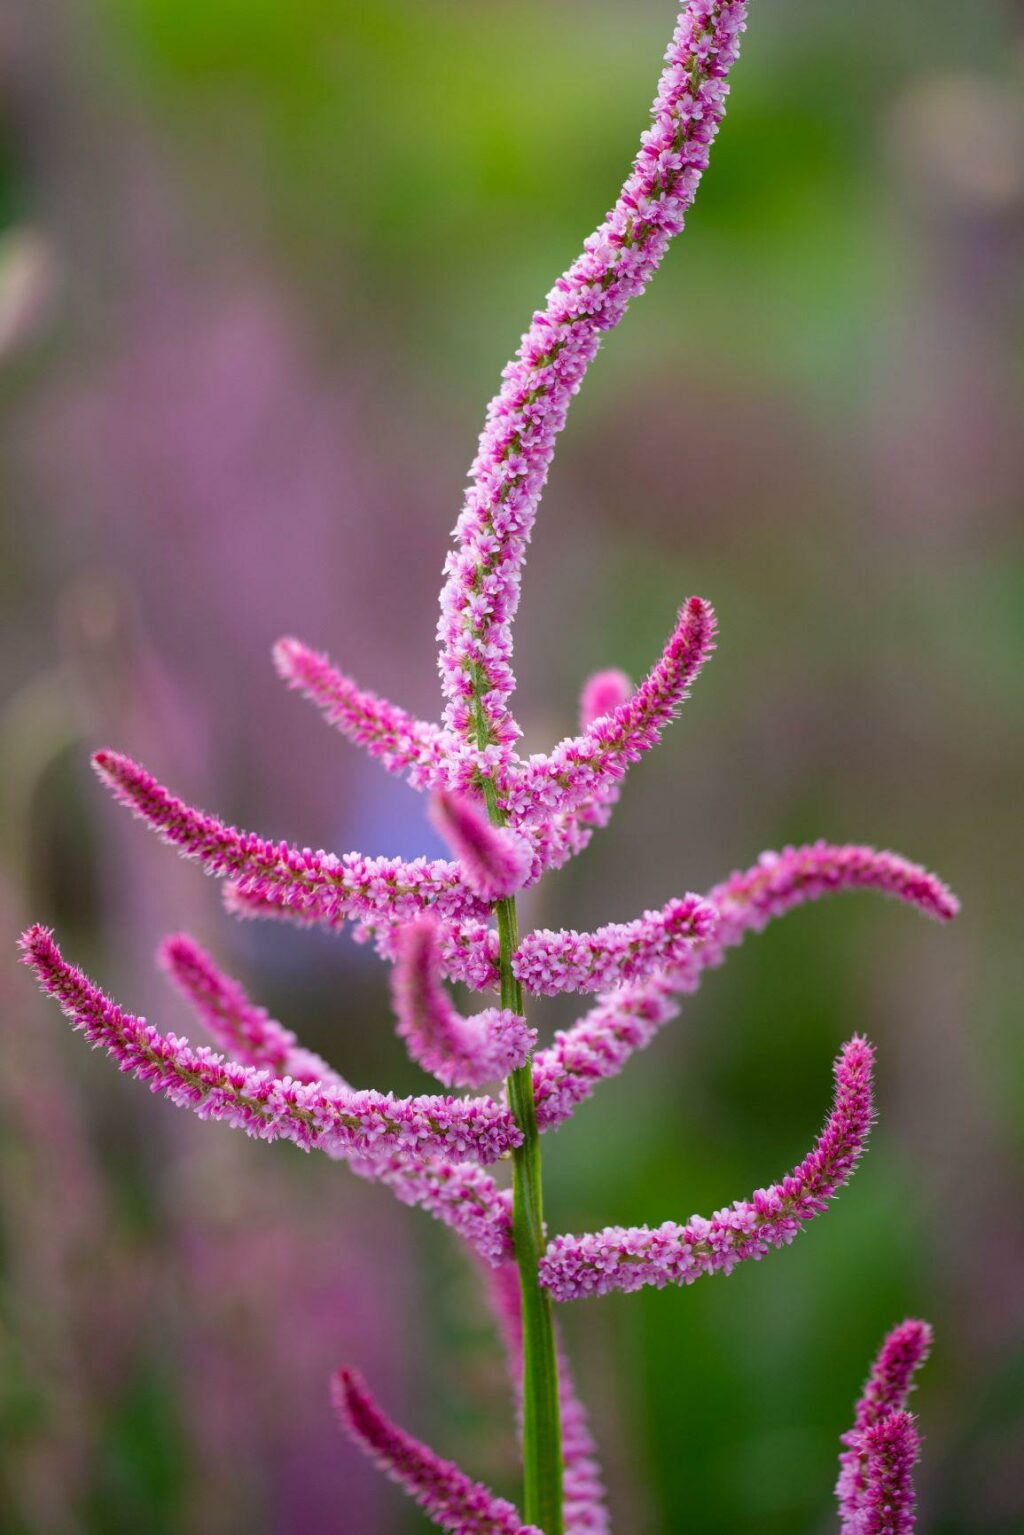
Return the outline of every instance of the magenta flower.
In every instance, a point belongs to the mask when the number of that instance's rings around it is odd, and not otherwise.
[[[296,638],[279,640],[273,655],[281,677],[311,700],[344,736],[433,798],[429,812],[454,856],[448,861],[315,852],[239,830],[179,799],[126,755],[101,750],[93,761],[108,789],[165,840],[223,882],[230,912],[349,931],[391,963],[397,1028],[413,1060],[449,1088],[506,1079],[503,1096],[395,1096],[353,1088],[256,1004],[188,937],[168,939],[161,959],[224,1055],[166,1034],[121,1009],[61,955],[49,931],[36,925],[22,939],[26,961],[78,1031],[168,1100],[261,1137],[319,1149],[450,1226],[492,1267],[500,1320],[513,1352],[524,1465],[523,1515],[388,1421],[351,1370],[337,1376],[334,1397],[346,1428],[442,1527],[461,1535],[607,1535],[609,1526],[592,1437],[557,1338],[551,1301],[692,1281],[787,1244],[838,1193],[862,1154],[872,1119],[872,1047],[856,1036],[838,1056],[834,1109],[813,1148],[788,1177],[704,1219],[550,1239],[543,1216],[541,1133],[564,1123],[599,1081],[618,1074],[734,945],[792,907],[827,893],[866,888],[893,895],[943,922],[956,915],[957,900],[931,873],[893,853],[821,842],[768,854],[712,889],[595,929],[520,932],[516,894],[581,852],[610,818],[629,767],[658,743],[715,646],[716,616],[703,597],[688,598],[659,660],[636,689],[616,670],[594,675],[581,693],[578,734],[527,760],[516,754],[512,633],[527,545],[559,431],[601,340],[645,287],[690,208],[721,120],[746,15],[743,0],[685,0],[638,153],[614,207],[534,317],[490,407],[446,566],[438,634],[445,719],[426,722],[362,687]],[[908,1324],[887,1342],[846,1440],[839,1491],[846,1535],[910,1530],[916,1435],[902,1399],[928,1339]],[[599,994],[590,1011],[537,1055],[525,997],[570,991]],[[497,994],[496,1003],[464,1016],[444,987],[447,980]],[[484,1166],[510,1157],[513,1189],[504,1191]]]

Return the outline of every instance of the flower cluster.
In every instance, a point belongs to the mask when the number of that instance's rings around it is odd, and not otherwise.
[[[161,962],[222,1054],[158,1030],[123,1010],[62,956],[49,930],[35,925],[23,938],[24,958],[76,1029],[154,1091],[201,1116],[327,1153],[452,1227],[493,1270],[492,1290],[514,1362],[526,1443],[535,1407],[520,1341],[526,1318],[524,1231],[537,1241],[532,1307],[646,1285],[686,1284],[786,1244],[828,1203],[856,1166],[872,1122],[872,1047],[858,1035],[839,1054],[833,1111],[813,1148],[789,1176],[706,1218],[547,1239],[538,1209],[524,1217],[486,1168],[562,1123],[664,1025],[729,948],[798,904],[832,892],[873,888],[945,922],[958,910],[954,896],[928,871],[891,853],[821,842],[768,854],[712,889],[588,932],[537,930],[518,937],[514,895],[583,849],[609,818],[629,768],[659,741],[715,647],[716,621],[710,604],[696,595],[684,602],[663,653],[636,689],[620,671],[599,672],[582,687],[578,734],[527,760],[516,755],[510,630],[534,516],[566,411],[603,337],[645,287],[692,202],[719,125],[745,19],[744,0],[686,0],[668,51],[647,132],[617,203],[533,319],[491,405],[445,569],[438,634],[445,718],[426,723],[362,687],[297,638],[279,640],[273,656],[282,679],[313,701],[333,727],[430,798],[430,814],[452,858],[406,860],[311,851],[242,831],[178,798],[145,768],[113,750],[97,752],[93,765],[104,784],[160,837],[224,882],[227,907],[238,916],[285,918],[369,939],[392,966],[396,1027],[413,1060],[443,1086],[479,1094],[396,1096],[355,1088],[251,1000],[189,936],[175,935],[162,945]],[[846,1535],[911,1529],[909,1474],[917,1441],[902,1400],[928,1340],[918,1323],[888,1339],[844,1449],[840,1497]],[[351,1370],[335,1378],[335,1401],[346,1428],[445,1529],[468,1535],[538,1531],[512,1508],[388,1421]],[[591,1435],[556,1343],[566,1523],[568,1535],[605,1535],[609,1528]],[[596,993],[593,1007],[541,1051],[523,1014],[522,994]],[[446,981],[502,996],[466,1017],[456,1007]],[[507,1099],[482,1089],[507,1076]]]

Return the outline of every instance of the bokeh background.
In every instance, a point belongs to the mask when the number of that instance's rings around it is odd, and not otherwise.
[[[349,941],[227,921],[214,887],[111,807],[88,771],[88,749],[107,742],[137,754],[180,791],[243,824],[313,845],[408,855],[434,846],[420,799],[363,761],[273,678],[270,642],[295,631],[366,681],[422,712],[438,708],[432,637],[441,561],[486,401],[532,310],[614,196],[633,150],[673,18],[672,0],[243,0],[9,0],[0,19],[0,481],[2,916],[0,1525],[12,1535],[413,1534],[424,1521],[336,1435],[325,1399],[328,1371],[343,1359],[360,1365],[398,1419],[514,1497],[515,1464],[507,1386],[479,1285],[448,1234],[331,1165],[201,1124],[150,1098],[72,1040],[12,958],[18,927],[40,918],[126,1003],[181,1031],[189,1021],[150,959],[161,934],[185,925],[354,1081],[422,1090],[388,1024],[385,973]],[[591,926],[707,885],[767,847],[819,835],[875,841],[931,863],[962,895],[964,915],[947,931],[867,896],[797,912],[732,957],[652,1048],[545,1147],[550,1221],[566,1230],[707,1212],[778,1175],[803,1153],[824,1112],[835,1047],[860,1028],[880,1047],[880,1122],[869,1158],[833,1212],[786,1253],[691,1289],[584,1303],[564,1319],[604,1453],[618,1528],[633,1535],[784,1535],[831,1530],[836,1441],[878,1339],[908,1311],[932,1318],[939,1340],[917,1400],[927,1435],[920,1528],[932,1535],[1009,1535],[1024,1528],[1024,1236],[1021,1219],[1020,867],[1024,227],[1024,19],[1017,4],[944,0],[757,0],[726,123],[687,232],[593,370],[565,434],[535,537],[518,631],[521,717],[533,750],[571,727],[580,678],[600,665],[644,673],[687,592],[710,596],[722,621],[720,650],[662,750],[634,770],[613,827],[530,903],[529,921]],[[551,1003],[536,1013],[545,1032],[574,1014]]]

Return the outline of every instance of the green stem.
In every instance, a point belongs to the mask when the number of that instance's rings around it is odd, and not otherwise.
[[[524,1519],[549,1535],[563,1535],[562,1492],[562,1460],[558,1366],[550,1295],[538,1282],[538,1265],[545,1246],[540,1139],[537,1124],[531,1064],[509,1075],[506,1085],[509,1106],[523,1135],[523,1143],[513,1154],[513,1235],[521,1289],[522,1328]],[[512,970],[512,956],[519,945],[516,903],[513,896],[496,903],[502,1007],[525,1017],[522,989]],[[489,816],[496,826],[505,823],[492,784],[487,783],[484,790]]]

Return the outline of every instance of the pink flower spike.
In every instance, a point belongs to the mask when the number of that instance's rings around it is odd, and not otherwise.
[[[423,1509],[433,1523],[454,1535],[543,1535],[533,1526],[524,1525],[514,1507],[479,1483],[472,1482],[454,1463],[445,1461],[388,1419],[371,1396],[360,1376],[351,1369],[340,1369],[332,1380],[332,1400],[340,1421],[351,1438]]]
[[[855,1526],[844,1524],[843,1531],[856,1531],[856,1535],[911,1535],[915,1525],[915,1497],[912,1473],[919,1456],[919,1438],[913,1417],[905,1411],[896,1411],[884,1417],[863,1432],[862,1445],[866,1464],[863,1506]]]
[[[299,691],[317,706],[330,724],[355,744],[366,748],[389,772],[406,774],[413,787],[434,789],[447,786],[450,780],[446,763],[451,747],[462,744],[439,726],[410,716],[407,712],[361,687],[334,667],[327,655],[313,650],[295,638],[285,636],[273,648],[274,663],[280,676],[291,688]]]
[[[540,1264],[540,1280],[560,1302],[617,1291],[631,1292],[647,1285],[688,1284],[705,1273],[729,1272],[743,1259],[760,1260],[770,1249],[789,1244],[804,1224],[826,1209],[829,1201],[850,1176],[864,1148],[873,1116],[871,1082],[873,1050],[864,1039],[856,1035],[843,1049],[834,1066],[836,1089],[833,1110],[811,1153],[781,1182],[706,1218],[695,1216],[684,1226],[668,1221],[657,1229],[612,1227],[590,1235],[555,1237]]]
[[[430,815],[433,825],[458,860],[464,883],[484,901],[492,902],[512,895],[523,886],[530,872],[532,859],[530,845],[513,830],[494,826],[489,822],[483,805],[465,795],[439,793],[431,800]]]
[[[481,1087],[488,1082],[499,1080],[525,1064],[536,1041],[536,1030],[528,1027],[523,1019],[509,1010],[488,1009],[472,1017],[463,1017],[456,1009],[441,983],[441,957],[437,925],[426,915],[399,932],[395,966],[392,975],[392,995],[401,1038],[405,1039],[411,1058],[447,1086]]]
[[[581,693],[580,706],[580,730],[585,733],[598,720],[613,713],[628,701],[633,691],[632,681],[624,672],[612,669],[597,673],[588,679]]]
[[[464,505],[453,535],[456,546],[446,562],[438,634],[447,723],[459,735],[508,748],[519,732],[507,706],[514,688],[511,627],[519,602],[522,566],[557,439],[572,400],[605,335],[621,321],[630,300],[642,293],[691,206],[726,106],[728,73],[737,56],[746,16],[743,0],[689,0],[679,15],[652,110],[652,120],[617,203],[568,271],[557,281],[523,337],[516,358],[506,367],[500,393],[490,402]]]
[[[229,1061],[206,1047],[192,1048],[186,1040],[160,1034],[143,1019],[124,1012],[82,972],[64,960],[49,930],[37,925],[27,930],[21,941],[24,960],[34,971],[43,990],[57,1000],[69,1021],[95,1046],[105,1048],[123,1072],[130,1073],[179,1106],[191,1108],[201,1119],[222,1120],[264,1140],[288,1139],[306,1150],[316,1148],[336,1154],[368,1155],[391,1150],[491,1163],[521,1142],[521,1134],[508,1111],[492,1099],[412,1098],[401,1100],[375,1092],[296,1082]]]
[[[932,1329],[927,1323],[916,1319],[907,1319],[886,1336],[855,1409],[854,1427],[840,1438],[845,1448],[840,1455],[840,1473],[836,1489],[842,1523],[842,1535],[861,1535],[868,1481],[868,1459],[864,1435],[891,1415],[906,1408],[916,1372],[928,1357],[933,1339]]]
[[[271,842],[228,825],[176,798],[141,766],[121,754],[101,750],[92,759],[97,772],[118,799],[186,857],[197,859],[211,875],[231,878],[240,892],[259,901],[266,897],[313,921],[407,921],[426,907],[435,905],[445,917],[487,916],[487,909],[462,882],[457,865],[421,859],[409,863],[396,859],[367,859],[353,852],[342,857]]]
[[[586,935],[570,930],[536,930],[525,937],[513,957],[513,971],[524,987],[535,994],[550,995],[567,991],[598,991],[626,981],[640,980],[654,970],[680,963],[693,943],[713,937],[717,921],[716,909],[701,897],[689,894],[626,924],[609,924]]]
[[[580,736],[562,741],[548,756],[534,757],[510,777],[502,799],[514,825],[574,810],[622,779],[627,767],[653,748],[687,696],[691,684],[714,648],[716,622],[712,606],[699,597],[691,597],[681,610],[677,627],[657,664],[632,695],[613,712],[596,718]]]
[[[158,963],[167,972],[215,1042],[231,1056],[247,1064],[299,1082],[316,1082],[344,1087],[349,1086],[323,1059],[298,1045],[295,1035],[269,1016],[266,1010],[253,1004],[240,984],[220,970],[207,952],[184,932],[167,937],[158,950]]]

